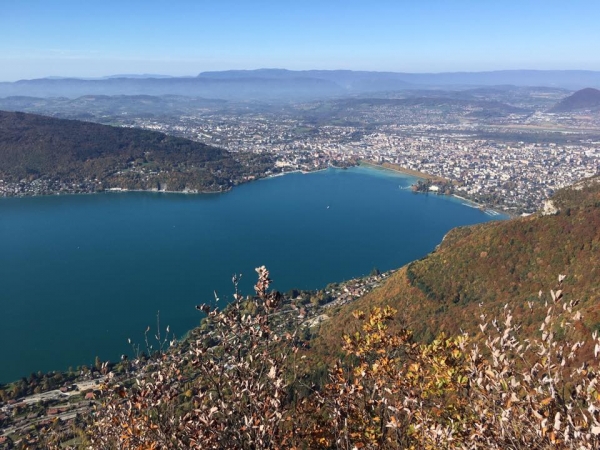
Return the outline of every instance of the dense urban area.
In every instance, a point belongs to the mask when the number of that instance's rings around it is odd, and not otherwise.
[[[396,168],[418,176],[433,176],[435,181],[419,186],[417,190],[459,195],[487,207],[499,209],[514,215],[534,212],[557,189],[598,173],[600,165],[600,116],[596,110],[555,111],[553,107],[570,93],[564,89],[544,88],[491,89],[462,91],[433,91],[383,95],[379,98],[345,98],[292,103],[233,102],[140,96],[123,97],[87,96],[70,101],[46,100],[24,105],[17,100],[0,99],[0,109],[20,109],[64,118],[79,119],[124,127],[153,130],[222,148],[240,154],[264,155],[271,165],[246,176],[215,181],[212,191],[221,191],[241,182],[289,171],[310,171],[328,167],[354,165],[360,161],[394,164]],[[68,185],[63,179],[34,178],[11,183],[0,180],[0,195],[25,195],[61,192],[91,192],[108,189],[93,179]],[[121,174],[136,171],[143,177],[160,173],[150,165],[120,167]],[[117,183],[110,184],[111,189],[128,188]],[[157,185],[150,190],[165,190],[164,186]],[[182,188],[177,190],[197,192],[197,189]]]

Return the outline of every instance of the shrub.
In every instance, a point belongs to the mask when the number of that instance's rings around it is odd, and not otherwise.
[[[565,301],[562,291],[563,275],[547,301],[541,297],[527,302],[529,314],[535,317],[540,309],[545,312],[537,337],[523,338],[521,327],[507,306],[498,319],[481,316],[480,337],[440,335],[429,343],[417,343],[407,328],[393,333],[387,328],[395,313],[391,307],[373,308],[369,313],[355,312],[354,317],[362,325],[358,332],[343,336],[343,347],[346,357],[328,370],[328,382],[321,388],[299,383],[296,377],[296,333],[280,332],[270,322],[282,300],[278,292],[269,292],[269,272],[261,266],[254,298],[255,313],[249,315],[236,286],[235,301],[221,312],[204,305],[198,307],[207,314],[205,330],[184,350],[177,348],[148,361],[131,386],[112,381],[103,386],[104,396],[86,433],[90,448],[149,449],[282,449],[286,448],[377,449],[593,449],[600,448],[600,399],[598,371],[600,340],[596,331],[588,343],[572,338],[582,318],[575,300]]]
[[[359,311],[354,316],[363,322],[362,331],[344,337],[344,350],[359,361],[351,366],[339,364],[330,372],[330,383],[313,400],[312,411],[321,418],[308,435],[314,447],[349,449],[358,448],[491,449],[544,448],[595,449],[600,447],[600,394],[598,390],[597,357],[600,352],[600,340],[595,332],[592,337],[593,356],[590,360],[580,353],[587,347],[583,341],[569,342],[570,331],[581,319],[581,314],[573,311],[577,301],[563,301],[561,289],[550,292],[552,302],[529,302],[529,309],[543,308],[546,312],[538,337],[531,339],[522,338],[511,311],[506,307],[502,319],[487,320],[483,316],[480,328],[485,344],[483,349],[466,335],[451,338],[441,335],[430,344],[415,344],[408,329],[390,335],[386,324],[396,312],[390,308],[375,308],[367,315]],[[563,330],[566,339],[558,342],[553,329]]]
[[[280,448],[289,446],[285,415],[286,394],[293,375],[288,370],[287,360],[295,351],[293,334],[279,335],[269,326],[269,319],[282,301],[279,292],[269,292],[269,272],[262,267],[257,269],[259,278],[255,287],[254,308],[248,308],[236,288],[235,301],[223,311],[203,305],[197,308],[207,313],[207,328],[202,337],[193,341],[186,352],[171,351],[161,355],[159,360],[148,365],[143,373],[136,377],[134,386],[127,387],[119,383],[108,383],[104,388],[104,401],[95,413],[94,420],[87,433],[92,448],[146,449],[171,448]],[[187,374],[194,374],[193,382],[186,382]],[[248,309],[256,310],[254,314],[247,314]]]

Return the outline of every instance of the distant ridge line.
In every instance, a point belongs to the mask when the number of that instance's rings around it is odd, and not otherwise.
[[[19,96],[55,97],[62,96],[71,98],[86,95],[178,95],[237,100],[302,100],[387,91],[398,91],[415,89],[458,88],[501,86],[511,85],[521,87],[553,87],[574,90],[591,87],[600,88],[600,71],[582,70],[501,70],[497,71],[421,73],[331,70],[256,69],[252,70],[232,70],[203,72],[193,77],[171,77],[159,75],[114,75],[93,79],[53,77],[12,82],[0,82],[0,97]]]

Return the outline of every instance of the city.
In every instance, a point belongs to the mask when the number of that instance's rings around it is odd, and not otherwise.
[[[353,163],[360,160],[394,164],[403,168],[453,181],[453,193],[490,207],[497,208],[512,214],[535,212],[553,192],[576,181],[596,174],[600,168],[600,118],[597,114],[586,120],[581,120],[581,114],[546,114],[538,112],[528,115],[511,114],[502,120],[482,122],[462,120],[465,111],[457,111],[446,116],[436,115],[424,108],[397,108],[391,112],[373,108],[351,124],[334,125],[327,119],[323,126],[292,113],[286,115],[258,113],[253,115],[207,114],[160,120],[137,119],[124,121],[132,126],[160,131],[222,147],[233,152],[267,153],[276,156],[275,166],[283,171],[303,170],[307,171]]]

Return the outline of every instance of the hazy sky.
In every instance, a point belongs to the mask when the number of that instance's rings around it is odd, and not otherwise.
[[[307,69],[344,69],[415,72],[474,71],[504,69],[581,69],[600,70],[600,1],[556,0],[478,0],[344,1],[312,0],[235,1],[219,0],[170,1],[136,0],[67,1],[59,0],[0,0],[0,81],[51,76],[98,76],[129,73],[148,73],[178,75],[193,75],[206,70],[270,68]]]

